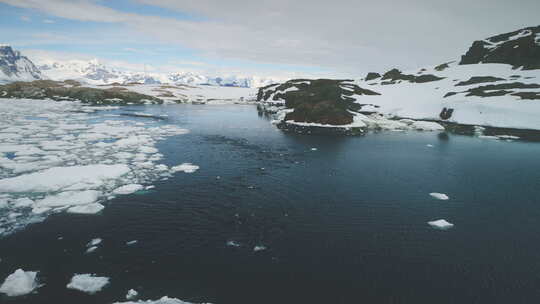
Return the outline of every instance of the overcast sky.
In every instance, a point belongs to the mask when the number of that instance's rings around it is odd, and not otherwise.
[[[539,25],[540,0],[458,0],[448,1],[428,0],[390,1],[335,0],[331,1],[285,0],[260,1],[232,0],[115,0],[108,1],[90,0],[0,0],[0,43],[10,44],[36,60],[45,58],[80,59],[96,58],[119,67],[141,70],[143,65],[154,71],[194,71],[209,74],[234,74],[282,77],[358,77],[369,71],[384,71],[392,67],[404,69],[432,65],[459,58],[474,40],[528,26]]]

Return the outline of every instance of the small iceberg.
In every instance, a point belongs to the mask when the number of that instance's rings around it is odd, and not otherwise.
[[[254,252],[263,251],[267,249],[266,246],[262,245],[258,245],[254,247],[253,250]]]
[[[30,293],[40,286],[36,278],[38,272],[29,271],[25,271],[21,269],[17,269],[16,271],[8,276],[0,287],[0,293],[3,293],[10,297],[20,296],[25,295]]]
[[[231,240],[229,241],[227,241],[226,245],[229,247],[240,247],[241,245],[241,244],[235,241]]]
[[[78,290],[90,294],[94,294],[102,290],[105,286],[109,284],[109,277],[98,277],[92,274],[75,274],[72,278],[70,283],[69,283],[66,288]]]
[[[449,222],[444,219],[440,219],[438,220],[428,222],[429,225],[436,229],[445,230],[447,230],[453,227],[455,225]]]
[[[447,195],[443,193],[439,193],[433,192],[435,193],[430,193],[429,195],[436,199],[441,200],[447,200],[449,199],[448,195]]]
[[[127,293],[125,297],[127,300],[131,300],[135,299],[138,295],[138,292],[136,290],[132,289],[130,289]]]
[[[191,164],[192,163],[183,163],[183,164],[176,166],[175,166],[170,169],[171,173],[180,172],[190,173],[194,173],[196,171],[200,168],[199,166]]]
[[[126,245],[131,246],[136,244],[137,243],[139,242],[137,240],[134,240],[126,242]]]

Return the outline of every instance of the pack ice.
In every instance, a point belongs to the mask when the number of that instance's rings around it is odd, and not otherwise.
[[[107,111],[120,109],[116,107],[90,107],[77,102],[57,102],[44,100],[2,99],[0,103],[0,183],[0,236],[8,234],[31,223],[43,220],[48,214],[65,211],[69,213],[92,214],[100,212],[104,207],[103,202],[117,195],[131,194],[151,185],[154,181],[169,177],[175,172],[159,162],[163,157],[155,146],[157,142],[171,136],[186,134],[188,130],[172,125],[167,125],[166,121],[141,118],[135,118],[111,114]]]

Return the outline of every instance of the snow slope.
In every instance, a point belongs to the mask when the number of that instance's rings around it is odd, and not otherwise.
[[[370,81],[356,81],[359,86],[368,88],[382,94],[378,96],[363,96],[357,99],[357,103],[367,103],[379,106],[377,112],[399,117],[415,119],[441,120],[440,113],[445,108],[454,109],[454,114],[446,121],[463,124],[496,127],[540,130],[540,120],[538,116],[540,112],[540,102],[533,100],[524,100],[517,96],[509,95],[484,97],[476,96],[467,96],[463,93],[459,93],[452,96],[444,97],[448,92],[461,92],[484,85],[520,82],[526,84],[540,84],[540,70],[514,70],[511,65],[503,64],[480,64],[460,65],[451,62],[448,67],[442,71],[435,70],[435,66],[426,68],[421,74],[432,74],[445,79],[423,83],[413,83],[406,81],[399,81],[394,84],[383,84],[384,80],[379,79]],[[501,81],[460,86],[456,86],[459,82],[466,81],[475,76],[480,77],[489,76],[503,78]],[[513,89],[513,92],[540,92],[539,88]],[[403,72],[405,74],[419,74],[420,70]],[[520,77],[510,77],[515,75]]]

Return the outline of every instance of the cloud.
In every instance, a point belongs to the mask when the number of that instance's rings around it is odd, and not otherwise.
[[[27,16],[21,16],[20,19],[25,22],[30,22],[31,20],[31,18]]]
[[[343,0],[326,1],[300,0],[249,1],[239,0],[220,1],[216,0],[137,0],[140,4],[160,7],[204,17],[194,20],[157,16],[150,16],[120,11],[107,7],[104,1],[30,0],[0,0],[14,6],[32,9],[57,17],[87,22],[111,23],[111,29],[124,33],[117,36],[134,37],[152,43],[166,43],[172,46],[195,49],[200,57],[230,60],[244,60],[259,63],[315,67],[348,75],[359,75],[369,70],[381,71],[392,67],[411,68],[438,63],[456,58],[467,49],[471,41],[537,23],[537,13],[540,9],[540,3],[536,0],[522,0],[519,6],[505,0],[461,0],[447,1],[421,0],[401,1],[381,0],[377,1]]]
[[[45,19],[44,18],[43,23],[51,24],[55,23],[55,21],[50,19]]]

